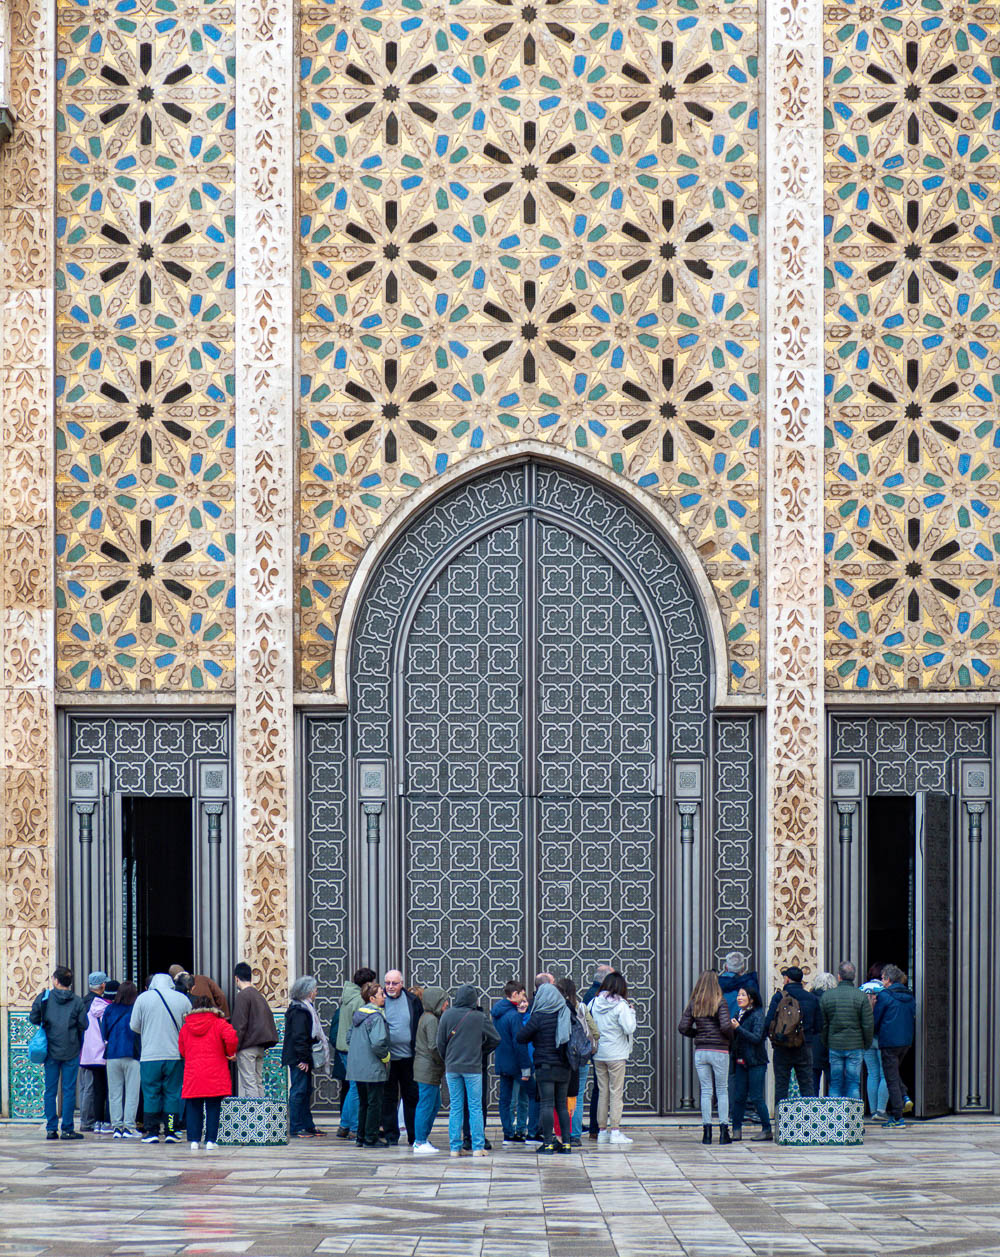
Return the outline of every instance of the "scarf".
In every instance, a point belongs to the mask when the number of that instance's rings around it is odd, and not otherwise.
[[[322,1065],[314,1066],[314,1072],[324,1072],[329,1068],[330,1060],[330,1043],[324,1031],[316,1010],[314,1000],[304,1000],[295,1002],[308,1010],[311,1016],[312,1028],[312,1038],[318,1040],[323,1050],[323,1060]]]
[[[565,998],[555,985],[551,983],[545,983],[536,990],[533,1003],[533,1010],[542,1013],[554,1013],[558,1015],[558,1021],[555,1038],[557,1047],[569,1042],[571,1030],[571,1012]]]

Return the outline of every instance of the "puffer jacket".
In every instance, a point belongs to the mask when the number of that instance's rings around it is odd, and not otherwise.
[[[603,990],[586,1006],[600,1035],[594,1059],[602,1061],[627,1060],[631,1054],[637,1021],[635,1011],[628,1001]]]
[[[836,988],[824,992],[820,1000],[820,1008],[823,1022],[822,1041],[828,1050],[847,1051],[868,1049],[871,1045],[874,1033],[874,1020],[872,1007],[867,994],[858,989],[852,982],[841,979]]]
[[[907,1047],[913,1044],[915,1029],[915,999],[913,994],[903,983],[895,982],[877,994],[874,1010],[874,1022],[880,1047]]]
[[[536,1070],[554,1066],[569,1069],[569,1063],[566,1043],[557,1045],[556,1040],[559,1017],[558,1012],[544,1012],[534,1009],[528,1014],[527,1019],[517,1034],[518,1041],[522,1043],[531,1043],[533,1063]]]
[[[685,1009],[678,1027],[679,1033],[694,1039],[694,1050],[729,1051],[732,1034],[731,1020],[726,1002],[723,997],[714,1015],[694,1017],[689,1003]]]
[[[347,1037],[348,1051],[346,1070],[347,1079],[354,1082],[377,1083],[387,1081],[389,1070],[389,1031],[385,1016],[380,1006],[363,1003],[354,1013]]]
[[[444,1063],[437,1049],[436,1043],[439,1020],[448,1001],[448,994],[443,988],[427,987],[423,989],[422,1000],[424,1011],[418,1023],[414,1050],[413,1077],[415,1082],[439,1086],[444,1075]]]
[[[734,1031],[732,1039],[732,1066],[741,1060],[747,1069],[768,1064],[768,1056],[764,1031],[765,1013],[761,1007],[753,1007],[744,1013],[737,1012],[740,1024]]]
[[[178,1039],[178,1049],[184,1063],[182,1098],[210,1098],[230,1096],[232,1092],[229,1058],[235,1056],[238,1048],[238,1036],[219,1009],[214,1008],[192,1010],[183,1022]]]
[[[500,1037],[494,1060],[494,1068],[497,1075],[519,1077],[531,1072],[532,1058],[527,1045],[517,1041],[517,1033],[523,1024],[523,1016],[511,1001],[506,997],[494,1003],[491,1013],[493,1023]]]

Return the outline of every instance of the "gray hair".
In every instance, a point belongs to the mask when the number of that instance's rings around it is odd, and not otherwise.
[[[735,974],[741,974],[745,971],[746,965],[746,959],[741,953],[733,951],[727,954],[725,958],[725,965],[727,970]]]
[[[851,961],[842,961],[838,968],[838,975],[839,979],[853,983],[856,978],[856,967]]]
[[[898,967],[892,964],[886,964],[883,969],[882,979],[889,984],[906,981],[906,974]]]
[[[318,983],[316,978],[310,975],[304,975],[295,980],[291,985],[289,993],[290,1000],[297,1001],[305,1000],[308,996],[318,988]]]
[[[826,970],[817,975],[811,989],[814,993],[821,992],[835,988],[837,984],[837,980],[836,976]]]
[[[593,973],[593,979],[598,982],[602,981],[609,973],[613,972],[613,966],[607,962],[601,962],[596,964]]]

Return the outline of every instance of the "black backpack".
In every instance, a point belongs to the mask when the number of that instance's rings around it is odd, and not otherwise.
[[[774,1046],[791,1049],[803,1046],[805,1039],[801,1009],[797,999],[786,992],[782,997],[776,1010],[771,1032],[771,1041]]]
[[[571,1069],[579,1070],[583,1066],[591,1061],[596,1050],[596,1045],[591,1035],[583,1014],[576,1012],[572,1016],[570,1037],[566,1045],[567,1057]]]

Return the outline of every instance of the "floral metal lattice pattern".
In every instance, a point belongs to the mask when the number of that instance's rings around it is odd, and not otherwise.
[[[233,14],[230,6],[205,0],[180,8],[168,0],[127,0],[111,9],[87,2],[60,6],[58,17],[57,298],[57,594],[58,682],[62,688],[100,690],[232,689],[233,685],[233,181]]]
[[[949,9],[932,0],[864,6],[851,0],[826,9],[827,455],[827,688],[860,690],[992,688],[1000,685],[1000,607],[998,503],[1000,496],[1000,360],[996,344],[1000,319],[1000,198],[996,194],[1000,121],[996,108],[1000,55],[994,9],[973,5]]]
[[[757,223],[758,207],[756,6],[736,0],[710,5],[691,0],[614,6],[565,0],[521,5],[495,0],[430,7],[418,0],[370,0],[350,17],[335,3],[306,3],[301,12],[300,494],[301,683],[308,689],[327,685],[339,603],[357,560],[379,524],[407,495],[467,454],[531,435],[589,452],[663,501],[697,546],[717,592],[730,638],[730,688],[759,692]]]

